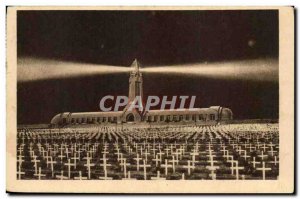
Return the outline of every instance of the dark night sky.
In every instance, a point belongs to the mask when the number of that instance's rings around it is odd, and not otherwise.
[[[204,62],[225,62],[237,60],[272,59],[278,60],[278,12],[274,10],[264,11],[258,11],[79,11],[18,11],[17,20],[17,46],[18,58],[30,57],[42,59],[48,59],[87,63],[129,66],[135,57],[144,65],[163,65],[184,64]],[[251,118],[278,118],[278,81],[263,81],[205,78],[194,76],[171,75],[161,74],[144,74],[144,89],[145,95],[197,95],[196,107],[207,107],[213,105],[219,105],[231,108],[236,119]],[[100,98],[106,95],[127,95],[129,75],[124,73],[81,77],[65,79],[56,79],[27,82],[18,82],[17,98],[18,102],[17,114],[18,124],[35,123],[47,123],[56,113],[68,111],[97,111]]]

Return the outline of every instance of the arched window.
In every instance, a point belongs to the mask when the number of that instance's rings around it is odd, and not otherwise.
[[[203,115],[201,113],[199,116],[199,120],[204,120]]]
[[[183,115],[180,115],[179,117],[179,121],[183,121]]]
[[[196,119],[195,115],[192,115],[192,120],[195,121]]]
[[[178,122],[178,118],[177,115],[173,115],[173,120],[174,122]]]
[[[190,120],[190,115],[186,115],[186,120]]]
[[[164,116],[162,114],[160,117],[160,121],[164,121]]]
[[[170,115],[167,115],[166,121],[169,122],[170,122]]]
[[[90,124],[92,123],[92,118],[87,118],[87,123]]]
[[[134,122],[134,115],[131,113],[127,115],[126,120],[128,122]]]

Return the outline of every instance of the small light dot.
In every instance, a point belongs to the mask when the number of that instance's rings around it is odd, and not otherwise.
[[[254,47],[256,43],[256,41],[252,39],[251,38],[248,42],[248,46],[250,47]]]

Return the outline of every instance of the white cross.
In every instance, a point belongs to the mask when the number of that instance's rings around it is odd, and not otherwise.
[[[275,153],[278,151],[274,151],[272,146],[271,145],[271,150],[267,152],[271,153],[271,156],[274,156],[274,152]]]
[[[23,136],[22,138],[22,142],[24,145],[25,141],[25,136]]]
[[[63,175],[63,170],[61,170],[61,175],[56,175],[56,178],[62,180],[67,179],[69,178]]]
[[[37,160],[37,156],[33,156],[33,160],[30,161],[33,162],[34,162],[35,174],[37,174],[37,167],[38,169],[37,164],[38,163],[40,162],[40,160]]]
[[[107,148],[104,148],[104,151],[103,149],[102,154],[108,154],[109,152],[108,153]],[[130,147],[130,146],[129,145],[129,147]]]
[[[26,173],[21,171],[21,167],[19,165],[18,169],[19,168],[17,172],[18,179],[21,179],[22,175],[26,175],[24,174]]]
[[[66,157],[69,158],[69,154],[71,153],[68,149],[68,147],[66,147],[65,150]]]
[[[147,152],[147,148],[144,153],[146,163],[148,159],[147,158],[147,157],[150,153]]]
[[[198,152],[194,152],[189,154],[193,155],[192,156],[192,161],[191,161],[193,166],[195,166],[195,162],[196,163],[200,161],[196,161],[196,155],[200,155],[199,154]]]
[[[242,151],[243,152],[242,148],[241,147],[240,145],[238,148],[238,150],[236,150],[240,155]]]
[[[162,153],[161,150],[158,151],[160,152],[156,154],[159,155],[160,160],[162,160],[162,155],[164,155],[163,151]]]
[[[229,152],[228,150],[225,150],[225,155],[222,156],[227,159],[225,160],[228,161],[229,157],[230,159]]]
[[[260,147],[263,149],[264,153],[265,151],[268,147],[267,148],[265,143],[264,142],[263,147]]]
[[[253,161],[251,161],[251,162],[253,166],[253,168],[256,168],[256,164],[260,164],[260,162],[257,162],[255,161],[256,157],[253,157]]]
[[[79,160],[79,156],[78,158],[75,151],[74,154],[74,156],[70,159],[74,160],[74,166],[75,170],[77,166],[77,160]]]
[[[188,161],[188,165],[186,166],[184,166],[182,167],[188,169],[188,173],[190,176],[191,172],[191,169],[194,169],[196,167],[191,165],[191,161],[189,159]]]
[[[90,162],[90,158],[87,158],[87,163],[83,165],[87,167],[88,171],[88,179],[91,179],[91,167],[94,166],[95,166],[95,164]]]
[[[209,160],[210,158],[209,162],[213,167],[214,163],[215,163],[219,162],[214,160],[215,155],[211,155],[210,153]]]
[[[158,154],[156,154],[156,158],[151,160],[156,162],[156,168],[158,166],[158,162],[161,162],[161,160],[162,159],[158,158]]]
[[[161,178],[160,176],[160,172],[158,169],[157,174],[157,176],[155,177],[151,177],[151,180],[166,180],[166,178]]]
[[[179,160],[178,156],[181,154],[177,149],[176,152],[171,153],[176,156],[176,160],[178,161]]]
[[[145,160],[143,160],[143,165],[142,166],[144,169],[144,180],[147,180],[147,167],[151,167],[151,165],[147,165]]]
[[[45,151],[46,153],[47,154],[42,157],[46,160],[47,167],[49,163],[48,162],[50,158],[49,153],[48,155],[48,151]]]
[[[137,153],[137,157],[136,158],[132,158],[136,161],[137,167],[137,171],[139,171],[139,166],[140,168],[139,164],[140,166],[140,160],[142,160],[142,158],[139,158],[139,153]]]
[[[61,160],[60,161],[62,162],[64,158],[65,157],[67,157],[63,155],[63,147],[60,148],[61,152],[59,156],[58,156]]]
[[[272,169],[270,168],[266,168],[265,166],[265,162],[263,162],[262,168],[257,168],[257,170],[261,170],[262,172],[263,180],[265,180],[266,171],[270,171]]]
[[[183,155],[185,150],[184,149],[181,145],[179,149],[176,149],[179,151],[179,155],[180,161],[182,159],[182,155]]]
[[[19,155],[22,155],[24,148],[23,147],[19,147],[18,149]]]
[[[51,164],[52,178],[54,175],[54,163],[58,163],[55,161],[54,162],[52,156],[50,156],[50,161],[47,162],[50,164]],[[47,164],[47,166],[48,166],[48,165]]]
[[[231,163],[230,169],[231,167],[231,175],[235,174],[234,173],[234,166],[233,168],[234,164],[235,159],[234,161],[232,154],[230,157],[229,155],[229,160],[226,161]]]
[[[79,177],[74,177],[75,180],[86,180],[87,178],[88,177],[83,177],[82,175],[82,171],[79,171]]]
[[[41,177],[45,177],[46,175],[41,173],[41,167],[39,167],[39,171],[38,174],[35,174],[33,175],[38,177],[38,180],[41,180]]]
[[[121,144],[124,146],[125,149],[127,146],[127,142],[123,143],[125,144]]]
[[[225,151],[227,151],[226,148],[226,146],[222,146],[222,150],[219,150],[223,152],[223,156],[225,156]]]
[[[127,176],[129,177],[125,178],[127,177],[123,178],[121,179],[123,180],[138,180],[134,178],[131,178],[131,174],[129,170]]]
[[[168,148],[163,149],[166,151],[166,155],[168,158],[169,154],[169,151],[172,149]]]
[[[117,155],[117,159],[119,162],[120,156],[121,152],[120,154],[120,149],[119,148],[115,150],[117,150],[117,152],[115,153],[113,153]]]
[[[274,163],[276,165],[279,163],[277,159],[277,156],[274,156],[274,161],[270,161],[270,163]]]
[[[172,168],[172,165],[168,165],[168,159],[165,159],[165,164],[160,165],[165,168],[165,174],[167,177],[168,172],[168,168]]]
[[[263,161],[264,158],[268,156],[269,155],[264,155],[263,151],[261,151],[261,155],[258,155],[258,157],[260,157]]]
[[[100,166],[103,166],[103,170],[106,174],[107,172],[107,166],[111,166],[111,164],[107,164],[107,160],[109,159],[107,159],[105,154],[103,154],[103,158],[99,160],[103,160],[103,164],[100,164]]]
[[[207,169],[211,171],[211,174],[208,175],[213,179],[211,180],[214,180],[216,179],[216,174],[213,172],[218,169],[219,169],[219,166],[215,166],[211,165],[212,166],[206,166]]]
[[[75,164],[72,164],[70,159],[68,159],[68,163],[65,163],[66,166],[68,166],[68,177],[70,180],[71,176],[71,166],[74,166],[75,168]]]
[[[234,161],[235,165],[234,170],[235,168],[236,174],[236,180],[239,180],[239,170],[241,170],[245,168],[243,167],[239,167],[238,164],[239,162],[238,161]]]
[[[255,145],[253,148],[250,142],[250,146],[246,148],[251,150],[250,151],[250,152],[254,151],[251,149],[256,149]]]
[[[24,162],[23,157],[25,156],[19,155],[17,161],[18,162],[20,167],[21,167],[23,162]]]
[[[242,156],[246,161],[248,157],[251,157],[247,155],[247,150],[244,150],[244,155]]]
[[[123,160],[121,164],[119,164],[123,166],[124,176],[126,179],[127,170],[127,166],[130,166],[130,163],[126,163],[126,158],[123,158]]]
[[[105,168],[104,172],[104,176],[100,176],[99,179],[104,180],[112,180],[113,178],[112,177],[108,177],[107,175],[107,171]]]
[[[83,158],[83,160],[86,160],[91,159],[89,152],[86,152],[86,157]]]
[[[275,143],[274,145],[271,141],[269,145],[268,143],[268,146],[273,147],[275,146]]]
[[[34,156],[34,151],[30,145],[30,147],[29,152],[30,156]]]
[[[175,173],[175,168],[176,170],[175,166],[175,162],[177,165],[179,161],[177,160],[175,160],[174,154],[172,157],[172,160],[169,161],[172,163],[173,173]]]
[[[157,150],[154,145],[152,149],[150,149],[153,153],[154,158],[156,155],[156,150]]]

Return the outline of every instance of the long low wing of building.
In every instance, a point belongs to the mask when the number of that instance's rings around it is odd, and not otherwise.
[[[213,106],[215,107],[205,108],[181,109],[169,110],[151,110],[147,113],[145,115],[145,121],[150,122],[166,122],[191,121],[208,121],[215,120],[213,121],[224,120],[229,120],[233,118],[232,112],[230,109],[221,107],[219,106]]]
[[[87,112],[73,113],[67,112],[58,114],[52,118],[51,123],[53,125],[75,124],[92,124],[111,123],[117,123],[123,112],[121,111],[117,111],[119,112]]]
[[[153,123],[160,123],[183,122],[195,122],[201,124],[205,124],[206,122],[210,122],[214,121],[215,123],[226,120],[231,120],[233,117],[232,110],[218,106],[214,106],[209,108],[180,109],[170,110],[151,110],[143,114],[142,121],[140,122]],[[52,118],[51,123],[53,125],[83,124],[91,124],[120,123],[136,123],[134,116],[129,114],[125,115],[123,111],[116,112],[91,112],[73,113],[67,112],[58,114]]]

